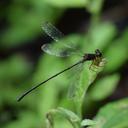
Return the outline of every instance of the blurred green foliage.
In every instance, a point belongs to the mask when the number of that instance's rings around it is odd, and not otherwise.
[[[79,0],[72,0],[68,1],[68,0],[63,1],[57,0],[52,0],[48,1],[50,0],[45,0],[45,2],[53,6],[55,6],[61,8],[75,7],[77,8],[84,7],[85,7],[85,3],[86,5],[85,0],[77,1]]]
[[[26,41],[30,41],[37,37],[41,31],[41,25],[43,21],[49,21],[53,22],[63,13],[63,9],[55,8],[52,6],[51,6],[42,0],[38,1],[39,2],[31,1],[27,1],[23,0],[25,1],[12,1],[12,4],[9,5],[5,11],[6,17],[5,17],[9,25],[2,33],[0,36],[1,40],[1,47],[6,47],[8,48],[13,47],[17,45],[25,43]],[[54,15],[55,14],[57,15]]]
[[[128,121],[127,123],[128,115],[128,99],[126,98],[118,101],[113,102],[115,103],[110,103],[106,105],[102,108],[101,109],[96,116],[94,120],[96,120],[97,123],[95,127],[94,125],[94,128],[124,128],[128,126]]]
[[[42,87],[26,97],[22,102],[18,103],[16,101],[17,96],[33,85],[42,81],[59,71],[78,61],[79,57],[75,57],[62,59],[47,55],[40,56],[39,61],[35,68],[22,53],[17,53],[2,61],[0,61],[0,95],[1,93],[0,102],[0,119],[1,127],[6,128],[34,128],[45,127],[52,128],[54,123],[56,127],[72,128],[70,127],[77,128],[84,126],[90,126],[90,128],[119,128],[128,127],[128,103],[127,98],[113,103],[109,103],[99,110],[98,114],[95,116],[94,120],[86,119],[83,120],[81,114],[83,102],[84,102],[84,113],[88,112],[91,108],[95,108],[99,102],[101,102],[114,93],[121,77],[119,70],[128,59],[127,55],[128,47],[128,29],[126,28],[121,35],[117,37],[118,31],[115,25],[109,22],[104,22],[100,20],[100,14],[102,11],[103,0],[85,0],[77,1],[79,0],[63,1],[56,0],[24,1],[26,0],[20,1],[13,0],[11,4],[8,5],[6,9],[3,9],[4,13],[1,17],[5,17],[8,23],[7,29],[3,30],[0,36],[1,40],[0,47],[4,49],[9,49],[17,46],[21,46],[23,43],[30,42],[41,33],[41,26],[44,21],[55,22],[62,16],[64,11],[69,7],[78,8],[85,7],[91,15],[90,27],[89,28],[88,33],[78,34],[72,34],[62,39],[62,42],[69,42],[72,40],[82,51],[93,52],[97,48],[102,50],[104,56],[107,60],[107,64],[105,65],[104,70],[99,74],[103,75],[96,80],[97,74],[89,70],[90,62],[84,65],[84,70],[79,72],[79,78],[75,71],[67,72],[54,80],[48,82],[46,87]],[[76,97],[73,99],[68,99],[66,96],[68,88],[71,84],[77,87]],[[92,83],[93,85],[88,91],[88,89]],[[79,81],[74,82],[76,78]],[[11,112],[8,108],[12,108]],[[35,72],[32,71],[34,67]]]

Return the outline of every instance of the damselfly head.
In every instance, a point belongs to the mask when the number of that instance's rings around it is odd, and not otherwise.
[[[96,57],[102,57],[102,54],[100,50],[98,49],[96,49],[95,52]]]

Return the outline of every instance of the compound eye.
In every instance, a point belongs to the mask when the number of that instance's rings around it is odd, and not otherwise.
[[[102,54],[99,49],[96,49],[95,52],[96,56],[101,57],[102,55]]]
[[[101,50],[97,49],[96,48],[95,53],[99,53],[100,51]]]

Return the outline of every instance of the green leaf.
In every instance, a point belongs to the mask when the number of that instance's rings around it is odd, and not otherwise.
[[[105,1],[103,0],[85,0],[86,7],[89,12],[93,14],[99,14],[101,10],[103,2]]]
[[[38,117],[38,115],[32,112],[28,111],[24,111],[23,113],[23,110],[21,114],[20,112],[20,115],[18,119],[17,120],[13,120],[10,122],[6,123],[6,126],[3,128],[17,128],[17,126],[20,126],[20,128],[30,128],[31,126],[31,128],[35,127],[39,127],[39,122],[41,121]]]
[[[110,103],[101,108],[97,115],[96,116],[94,120],[98,122],[97,123],[94,127],[95,128],[123,128],[128,127],[128,120],[127,122],[128,118],[128,98],[126,98],[124,99]]]
[[[75,113],[71,111],[60,107],[59,109],[58,107],[59,112],[68,120],[71,122],[76,123],[74,122],[79,123],[80,119]]]
[[[126,41],[127,41],[126,37],[124,37],[122,36],[121,38],[114,42],[113,42],[111,46],[110,45],[108,49],[105,53],[105,55],[107,58],[108,63],[106,64],[105,71],[110,72],[112,72],[118,69],[125,63],[128,58],[127,53],[128,50]]]
[[[96,78],[98,74],[99,73],[103,70],[101,69],[103,68],[99,67],[95,69],[96,68],[90,69],[89,68],[89,67],[91,63],[86,62],[86,64],[84,64],[84,66],[83,70],[80,75],[80,79],[76,90],[76,94],[74,98],[77,102],[78,101],[83,100],[84,97],[88,88],[93,82]]]
[[[0,99],[0,105],[6,101],[6,102],[14,104],[16,102],[16,98],[21,90],[20,86],[21,86],[22,81],[28,80],[27,79],[27,78],[31,71],[32,67],[32,66],[29,62],[28,63],[26,59],[23,55],[17,54],[12,56],[11,56],[5,60],[0,62],[0,86],[1,84],[0,91],[1,96]],[[6,94],[5,92],[6,89]]]
[[[45,0],[45,2],[57,7],[62,7],[60,8],[64,7],[62,8],[73,7],[85,7],[85,0],[69,0],[71,1],[65,0]]]
[[[94,84],[92,89],[90,90],[89,94],[93,100],[102,100],[106,98],[112,94],[115,90],[118,84],[116,83],[118,83],[120,78],[119,74],[112,74],[114,75],[110,75],[103,78],[98,81]]]
[[[69,122],[73,127],[74,128],[79,128],[80,124],[80,119],[75,113],[71,111],[60,107],[61,108],[53,109],[52,109],[48,112],[46,117],[47,125],[48,128],[53,128],[55,123],[54,120],[56,116],[59,116],[60,118],[60,116],[64,118],[69,121]]]
[[[84,126],[91,126],[96,124],[96,121],[95,121],[88,119],[83,119],[85,120],[82,120],[81,124],[82,128]]]
[[[127,47],[128,45],[128,28],[126,28],[126,29],[122,34],[122,38],[121,38],[126,45]]]
[[[32,67],[31,66],[26,60],[24,57],[25,56],[23,56],[19,54],[20,55],[16,55],[12,56],[6,60],[2,62],[0,62],[0,81],[7,81],[5,82],[10,81],[16,81],[21,79],[21,78],[26,76],[30,71]]]
[[[120,112],[115,114],[112,118],[113,119],[108,120],[108,122],[106,122],[103,126],[103,128],[124,128],[128,127],[128,106],[127,108],[123,108],[125,109],[121,111]]]
[[[92,28],[91,29],[88,34],[87,38],[88,40],[87,39],[88,44],[85,45],[88,45],[84,47],[86,48],[87,46],[87,50],[95,50],[97,48],[101,50],[104,49],[109,45],[110,45],[110,44],[113,39],[117,34],[117,30],[115,26],[113,24],[109,23],[100,23],[98,24]]]

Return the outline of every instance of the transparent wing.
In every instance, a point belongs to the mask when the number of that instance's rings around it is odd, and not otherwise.
[[[53,43],[55,44],[46,44],[42,45],[41,49],[45,52],[51,55],[59,56],[60,57],[64,57],[69,56],[73,54],[75,54],[74,50],[70,48],[67,48],[62,45],[58,45],[58,43]]]
[[[72,80],[72,81],[69,87],[68,92],[68,98],[72,99],[76,96],[76,92],[79,87],[79,83],[80,75],[83,69],[83,65],[85,64],[82,63],[73,68],[72,75],[73,76],[71,80]]]
[[[76,47],[74,43],[72,42],[68,42],[61,40],[64,36],[65,35],[61,32],[54,26],[50,23],[49,22],[45,22],[47,23],[43,24],[42,28],[48,36],[50,36],[55,42],[56,40],[56,43],[48,44],[44,44],[41,48],[43,51],[49,54],[62,57],[69,56],[72,54],[74,54],[77,52],[75,51],[79,51],[74,47]]]
[[[43,24],[42,29],[44,30],[46,34],[50,36],[53,40],[58,41],[62,38],[63,38],[64,34],[61,32],[54,26],[51,24],[51,23],[47,22]]]

